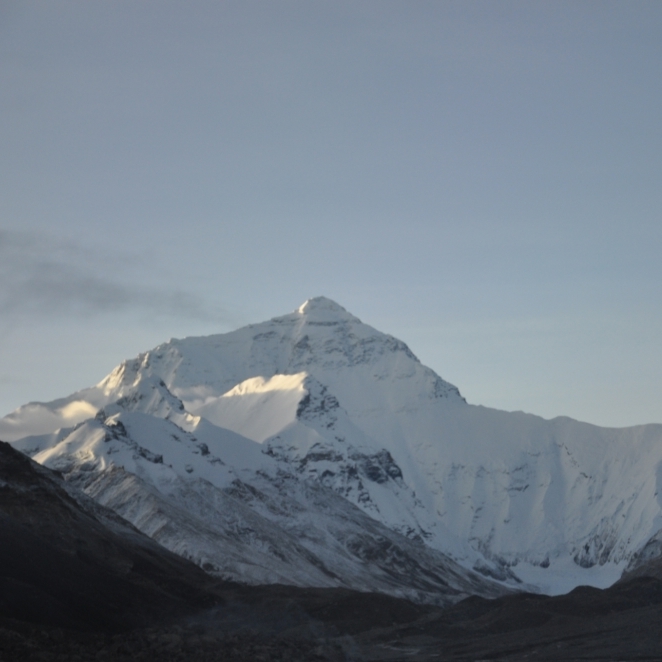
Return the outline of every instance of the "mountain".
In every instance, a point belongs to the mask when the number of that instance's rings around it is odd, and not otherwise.
[[[147,625],[179,617],[213,606],[221,598],[211,591],[209,577],[193,564],[159,546],[116,515],[74,489],[52,472],[38,465],[5,443],[0,442],[0,610],[0,616],[48,625],[90,629],[116,630]]]
[[[525,593],[487,600],[473,596],[445,609],[372,593],[362,593],[336,588],[306,589],[279,585],[247,586],[218,582],[192,564],[160,547],[110,510],[104,508],[50,470],[39,465],[4,443],[0,444],[0,657],[4,660],[109,659],[118,660],[185,659],[208,660],[284,659],[293,660],[413,660],[522,659],[533,656],[543,660],[657,659],[661,643],[658,627],[662,606],[661,560],[646,561],[607,591],[582,587],[565,596],[549,597]]]
[[[101,659],[118,660],[182,660],[221,661],[269,659],[301,662],[348,659],[346,649],[355,647],[345,634],[371,630],[377,625],[389,628],[423,618],[431,608],[388,596],[337,589],[306,589],[284,586],[246,586],[219,582],[190,562],[159,546],[120,517],[83,494],[52,471],[40,466],[7,444],[0,441],[0,651],[2,661]]]
[[[660,555],[662,520],[658,486],[662,456],[662,425],[616,429],[602,428],[564,418],[549,420],[519,412],[510,413],[468,404],[457,389],[420,363],[404,343],[372,328],[329,299],[320,297],[307,301],[293,313],[226,334],[170,341],[120,365],[97,385],[54,402],[26,404],[0,421],[0,436],[44,465],[57,469],[98,502],[109,506],[157,541],[221,577],[257,583],[279,582],[305,586],[348,586],[444,604],[471,593],[494,596],[510,587],[562,593],[582,583],[608,587],[628,568]]]

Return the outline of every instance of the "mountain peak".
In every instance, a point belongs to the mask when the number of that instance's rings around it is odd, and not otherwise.
[[[344,308],[334,301],[324,296],[317,296],[306,301],[294,312],[306,317],[309,321],[320,322],[328,322],[351,321],[360,322],[360,320],[351,314]]]

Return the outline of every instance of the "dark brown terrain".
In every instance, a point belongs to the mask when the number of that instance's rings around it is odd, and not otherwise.
[[[157,660],[167,661],[280,660],[662,660],[662,583],[659,563],[651,562],[606,591],[581,587],[567,595],[552,597],[520,593],[494,600],[470,598],[446,610],[385,596],[330,589],[302,589],[280,586],[250,587],[216,581],[191,563],[164,550],[122,520],[66,485],[58,476],[13,450],[8,444],[0,443],[0,660],[10,662],[28,660]]]

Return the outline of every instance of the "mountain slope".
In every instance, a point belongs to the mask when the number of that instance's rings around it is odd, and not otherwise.
[[[307,301],[296,312],[219,336],[173,340],[120,365],[98,385],[52,403],[27,405],[0,421],[0,432],[38,460],[79,477],[87,463],[99,474],[119,465],[170,500],[198,479],[225,493],[241,482],[267,496],[250,502],[250,510],[285,530],[284,519],[296,523],[296,509],[317,513],[316,498],[300,491],[303,484],[327,491],[334,515],[347,522],[343,504],[349,504],[382,527],[428,553],[449,554],[462,565],[515,586],[518,578],[551,592],[561,592],[582,583],[607,586],[617,579],[628,564],[636,563],[642,549],[657,550],[654,537],[662,527],[662,512],[658,486],[662,472],[662,425],[608,430],[564,418],[548,421],[528,414],[503,412],[467,404],[456,389],[418,361],[405,344],[366,325],[330,300],[321,297]],[[283,576],[276,561],[255,562],[255,577]],[[119,423],[131,432],[121,448],[102,440]],[[255,504],[290,498],[285,519]],[[327,581],[330,559],[324,558],[325,568],[288,581]],[[327,543],[309,551],[321,560]],[[330,555],[339,562],[343,556],[336,550]]]
[[[55,475],[33,462],[4,442],[0,442],[0,601],[0,616],[46,624],[70,627],[112,630],[134,627],[184,615],[210,606],[221,598],[208,591],[209,578],[195,566],[157,545],[114,514],[69,487]]]
[[[503,590],[471,575],[440,553],[392,531],[322,485],[300,481],[269,454],[255,451],[256,443],[200,420],[193,431],[186,431],[169,421],[137,412],[119,412],[105,418],[105,411],[74,429],[15,442],[14,446],[30,453],[38,461],[65,474],[67,479],[99,502],[106,505],[172,551],[191,559],[207,570],[223,578],[255,583],[287,583],[302,586],[344,586],[362,590],[377,590],[409,598],[444,604],[475,592],[496,596]]]

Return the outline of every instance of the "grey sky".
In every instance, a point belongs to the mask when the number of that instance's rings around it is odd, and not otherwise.
[[[621,425],[662,420],[661,281],[662,5],[656,1],[603,1],[268,2],[29,1],[0,3],[0,228],[0,342],[0,408],[3,413],[27,400],[52,398],[97,381],[119,361],[172,336],[222,331],[289,311],[311,296],[329,295],[368,323],[405,340],[422,360],[458,386],[470,402],[552,416],[565,414],[595,423]]]

